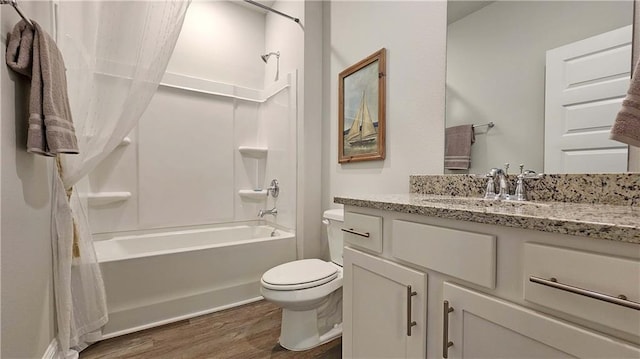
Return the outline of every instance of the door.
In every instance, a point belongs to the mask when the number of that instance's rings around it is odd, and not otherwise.
[[[630,77],[632,26],[625,27],[547,51],[546,60],[544,173],[623,172],[627,171],[627,145],[608,139],[611,127],[628,89]]]
[[[425,274],[377,257],[346,247],[344,251],[343,314],[343,358],[426,358],[426,324],[427,278]]]
[[[579,358],[640,358],[640,348],[545,315],[527,308],[450,283],[444,282],[443,298],[453,310],[445,314],[445,306],[443,302],[443,357],[456,358]],[[453,343],[448,348],[444,345],[445,341]]]

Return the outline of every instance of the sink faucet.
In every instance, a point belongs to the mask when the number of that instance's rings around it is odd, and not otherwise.
[[[510,198],[509,189],[509,185],[508,176],[505,170],[499,169],[496,172],[496,176],[498,177],[499,191],[500,192],[496,195],[496,199],[504,200],[508,200]]]
[[[515,200],[520,201],[527,201],[527,195],[524,184],[524,179],[539,179],[544,177],[544,174],[536,174],[536,172],[532,170],[523,170],[524,166],[522,163],[520,166],[520,173],[517,177],[518,179],[516,189],[514,194]]]
[[[276,216],[278,212],[276,208],[274,206],[274,208],[269,210],[267,209],[263,209],[259,210],[258,215],[261,218],[265,216],[266,215],[271,215]]]
[[[483,177],[487,177],[488,179],[484,198],[487,199],[508,200],[510,198],[509,189],[508,173],[509,164],[507,163],[504,170],[499,168],[493,168]],[[496,179],[498,182],[498,193],[497,195],[495,189],[496,185]]]

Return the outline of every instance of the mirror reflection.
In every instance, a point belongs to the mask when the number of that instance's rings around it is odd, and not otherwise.
[[[627,145],[608,140],[609,131],[628,88],[631,65],[631,45],[633,1],[450,1],[448,5],[446,97],[446,127],[452,132],[454,126],[474,124],[475,141],[471,147],[469,168],[460,170],[460,161],[445,161],[445,173],[486,173],[491,167],[503,167],[506,162],[511,164],[511,173],[517,172],[518,164],[538,172],[557,173],[622,172],[627,171]],[[459,159],[462,148],[449,136],[446,158]],[[494,127],[484,126],[494,122]]]

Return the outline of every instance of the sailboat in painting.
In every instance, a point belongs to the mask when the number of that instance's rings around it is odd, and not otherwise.
[[[366,146],[372,144],[377,138],[377,131],[371,118],[368,108],[364,92],[363,91],[362,99],[358,111],[351,127],[346,136],[346,141],[352,146]]]

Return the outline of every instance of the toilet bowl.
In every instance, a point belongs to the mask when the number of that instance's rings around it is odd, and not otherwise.
[[[310,349],[330,341],[342,335],[342,284],[343,280],[342,259],[342,250],[343,242],[341,228],[343,220],[343,210],[339,209],[324,211],[323,221],[327,226],[328,239],[331,258],[329,262],[318,259],[306,259],[285,263],[272,268],[263,274],[261,281],[261,293],[266,300],[282,307],[282,316],[281,331],[279,342],[282,347],[294,351],[301,351]]]

